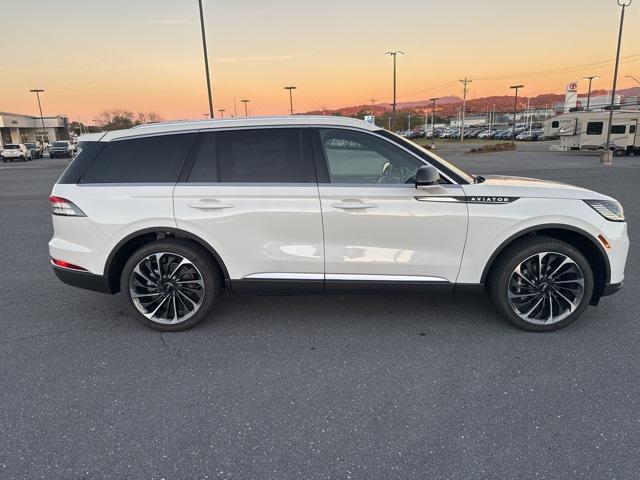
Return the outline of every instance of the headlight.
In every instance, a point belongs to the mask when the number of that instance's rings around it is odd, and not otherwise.
[[[625,220],[623,208],[619,202],[611,200],[585,200],[585,202],[606,219],[610,221],[620,222],[624,222]]]

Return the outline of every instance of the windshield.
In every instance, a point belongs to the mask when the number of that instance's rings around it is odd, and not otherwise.
[[[5,144],[4,149],[12,150],[10,149],[19,149],[19,145],[8,144],[10,145],[6,145]]]
[[[29,148],[35,148],[36,146],[36,144],[34,143],[25,143],[24,145]]]
[[[439,156],[413,142],[391,132],[384,130],[377,130],[376,133],[378,133],[389,138],[390,137],[399,144],[419,154],[427,161],[433,161],[435,167],[443,170],[445,174],[451,174],[461,180],[461,183],[467,183],[472,184],[475,182],[475,178]]]
[[[55,142],[53,142],[53,146],[56,147],[66,147],[68,146],[67,142],[57,141]]]

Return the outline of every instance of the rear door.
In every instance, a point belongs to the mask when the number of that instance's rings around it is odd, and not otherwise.
[[[292,282],[312,290],[322,291],[324,269],[322,222],[316,178],[308,140],[308,129],[283,127],[279,128],[252,128],[200,133],[199,144],[187,177],[177,184],[174,191],[174,208],[178,227],[197,235],[209,243],[225,263],[234,289],[261,284]]]
[[[325,239],[326,289],[331,292],[332,285],[340,289],[347,282],[360,282],[364,284],[409,283],[453,284],[456,280],[464,248],[468,220],[467,205],[455,199],[465,194],[458,184],[446,183],[422,189],[415,189],[415,172],[424,162],[397,144],[374,133],[347,129],[332,128],[314,130],[314,151],[320,159],[318,170]]]

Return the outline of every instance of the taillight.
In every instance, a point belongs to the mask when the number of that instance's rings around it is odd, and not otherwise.
[[[51,260],[52,264],[53,264],[59,267],[72,270],[83,271],[87,271],[85,268],[72,264],[62,260],[52,258]]]
[[[54,196],[50,196],[49,199],[51,206],[51,212],[53,215],[82,217],[86,216],[83,211],[74,204],[68,200],[63,198]]]

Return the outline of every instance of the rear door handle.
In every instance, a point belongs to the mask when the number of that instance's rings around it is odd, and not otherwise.
[[[199,209],[221,209],[232,208],[234,205],[222,203],[217,200],[213,199],[201,199],[196,201],[195,201],[188,204],[189,207]]]
[[[345,209],[367,209],[377,207],[377,204],[373,203],[366,202],[366,203],[360,200],[341,200],[343,201],[333,202],[331,204],[334,208]]]

